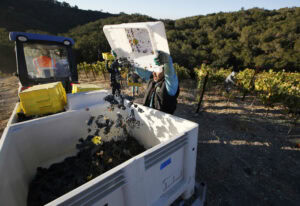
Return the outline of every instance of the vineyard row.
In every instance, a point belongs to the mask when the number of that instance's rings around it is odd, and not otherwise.
[[[282,71],[280,72],[275,72],[271,70],[268,71],[258,72],[253,69],[245,69],[245,70],[238,72],[235,76],[236,87],[245,94],[248,93],[252,93],[256,95],[262,102],[266,107],[271,107],[278,103],[282,105],[291,113],[295,114],[299,114],[300,110],[300,73],[294,73]],[[210,68],[203,64],[200,68],[194,69],[198,83],[198,88],[202,87],[206,76],[208,75],[207,82],[207,88],[219,84],[224,84],[226,78],[232,71],[229,69],[218,69],[218,70]]]
[[[271,70],[268,71],[258,72],[253,69],[245,69],[245,70],[238,72],[235,77],[236,81],[236,87],[245,94],[248,93],[253,93],[260,99],[265,106],[271,107],[278,103],[282,105],[290,112],[296,114],[300,112],[300,73],[294,73],[282,71],[280,72],[275,72]],[[206,76],[208,75],[207,82],[207,88],[217,85],[224,84],[226,78],[232,71],[229,69],[213,69],[204,64],[199,68],[195,68],[194,70],[198,84],[198,88],[201,89]],[[98,61],[92,65],[85,62],[78,64],[77,68],[79,72],[93,72],[94,76],[97,75],[105,76],[107,72],[104,61]],[[179,79],[190,79],[191,77],[189,70],[174,63],[174,67]],[[126,68],[121,71],[121,75],[126,78],[128,70]]]

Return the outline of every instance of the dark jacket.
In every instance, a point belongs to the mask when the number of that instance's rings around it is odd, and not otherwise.
[[[143,105],[150,107],[151,97],[154,92],[154,98],[152,107],[155,109],[171,114],[173,114],[176,109],[177,103],[177,98],[179,94],[179,85],[176,93],[174,96],[170,96],[167,91],[165,81],[165,79],[160,80],[162,81],[156,82],[152,79],[150,79],[148,83],[146,93],[144,97]]]

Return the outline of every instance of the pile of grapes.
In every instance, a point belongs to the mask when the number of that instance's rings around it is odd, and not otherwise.
[[[53,164],[48,168],[38,168],[36,175],[30,184],[28,198],[28,205],[31,206],[43,205],[50,202],[59,197],[109,170],[146,150],[145,148],[138,143],[133,137],[129,136],[125,139],[116,141],[102,142],[100,137],[90,135],[85,139],[80,139],[77,145],[78,152],[76,156],[68,157],[62,162]]]

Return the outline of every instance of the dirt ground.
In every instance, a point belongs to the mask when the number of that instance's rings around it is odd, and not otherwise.
[[[0,77],[0,138],[2,135],[2,133],[9,119],[17,101],[18,101],[18,97],[17,93],[18,87],[18,81],[16,77],[14,76],[10,76],[6,77]]]
[[[223,205],[221,206],[237,205],[299,205],[300,199],[300,149],[288,140],[300,137],[300,128],[299,124],[293,127],[289,134],[291,117],[285,113],[283,109],[279,107],[268,109],[263,106],[252,96],[248,96],[243,102],[239,96],[228,100],[219,89],[213,89],[206,93],[203,104],[199,113],[195,113],[197,105],[196,96],[198,91],[194,89],[196,83],[191,81],[181,83],[181,92],[178,101],[178,106],[174,115],[190,120],[199,124],[199,131],[197,165],[197,171],[196,180],[207,184],[207,206]],[[0,136],[4,129],[17,100],[17,90],[18,86],[16,77],[0,78]],[[82,76],[82,82],[102,84],[104,82],[87,79]],[[140,103],[144,93],[141,87],[140,94],[135,101]],[[128,88],[125,93],[130,93]],[[105,87],[110,86],[106,82]]]

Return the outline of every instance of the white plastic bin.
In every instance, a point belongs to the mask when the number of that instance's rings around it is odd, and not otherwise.
[[[112,50],[116,52],[118,58],[127,58],[136,67],[142,68],[151,71],[155,71],[159,70],[159,66],[155,65],[153,60],[157,55],[157,50],[170,54],[166,35],[164,25],[162,22],[158,21],[159,22],[128,23],[124,24],[110,25],[104,25],[103,30]]]
[[[133,107],[137,119],[141,121],[141,127],[129,131],[147,150],[79,187],[51,202],[47,205],[89,205],[110,206],[114,205],[119,206],[125,205],[132,206],[169,205],[181,195],[185,198],[189,198],[194,192],[198,128],[198,124],[139,105],[145,112],[141,113],[137,112],[137,108]],[[92,114],[94,116],[102,114],[113,117],[112,113],[107,111],[108,103],[103,101],[103,97],[107,95],[107,91],[96,91],[91,92],[68,95],[69,105],[69,111],[41,118],[13,124],[14,118],[12,117],[2,136],[0,143],[0,205],[19,206],[26,205],[29,184],[36,172],[38,166],[46,167],[76,153],[75,146],[79,138],[87,136],[86,122]],[[124,115],[130,114],[130,110],[114,110],[119,111]],[[88,101],[89,105],[80,103],[79,99]],[[120,132],[115,128],[113,132]]]

